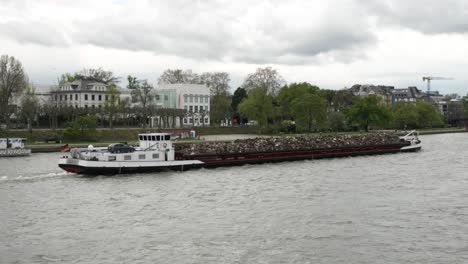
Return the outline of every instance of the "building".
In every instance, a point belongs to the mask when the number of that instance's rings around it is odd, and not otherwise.
[[[392,103],[399,102],[415,102],[420,101],[423,99],[424,95],[418,88],[414,86],[411,86],[407,88],[402,88],[394,89],[392,92]]]
[[[177,126],[181,127],[184,126],[205,126],[210,125],[210,121],[209,112],[211,108],[210,103],[210,91],[208,87],[204,85],[192,84],[165,84],[159,86],[152,91],[153,103],[160,108],[168,108],[185,109],[187,113],[186,117],[181,120],[177,119]],[[152,119],[152,124],[157,126],[160,122],[160,117],[156,117]]]
[[[356,84],[349,88],[349,89],[355,96],[366,97],[372,95],[376,96],[376,97],[380,98],[382,103],[388,105],[392,103],[392,93],[395,87],[391,86],[375,85],[368,85],[370,84],[364,85]]]
[[[106,93],[106,84],[93,81],[83,80],[76,80],[72,82],[65,83],[56,88],[51,90],[50,94],[52,102],[57,106],[65,106],[77,108],[103,108],[105,103],[108,99],[108,95]]]

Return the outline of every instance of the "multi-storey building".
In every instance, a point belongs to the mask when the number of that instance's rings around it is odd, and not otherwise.
[[[402,88],[394,89],[392,92],[392,101],[395,102],[403,101],[404,102],[416,102],[422,100],[423,96],[423,94],[418,88],[414,86],[411,86],[407,88]]]
[[[106,92],[106,84],[92,81],[82,80],[75,80],[75,81],[62,84],[58,88],[54,89],[50,92],[51,99],[54,104],[58,106],[67,106],[77,108],[103,108],[106,100],[108,100],[108,96]]]

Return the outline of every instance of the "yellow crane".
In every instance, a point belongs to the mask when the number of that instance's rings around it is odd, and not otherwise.
[[[427,91],[428,101],[430,101],[430,86],[431,80],[451,80],[454,78],[446,77],[439,77],[429,76],[425,76],[427,77],[422,77],[423,82],[424,81],[427,81]]]

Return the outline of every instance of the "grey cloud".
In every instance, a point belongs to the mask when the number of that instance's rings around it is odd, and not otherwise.
[[[52,26],[48,24],[38,21],[23,22],[13,21],[6,22],[0,22],[0,36],[5,36],[21,43],[30,44],[35,44],[47,46],[63,46],[68,44],[65,37],[59,30]]]
[[[396,26],[413,29],[428,34],[455,33],[468,33],[468,3],[464,0],[410,0],[391,0],[385,1],[367,0],[363,0],[358,3],[368,10],[370,14],[376,17],[379,24],[386,26]]]

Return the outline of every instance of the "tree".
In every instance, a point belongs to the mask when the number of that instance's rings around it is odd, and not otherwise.
[[[238,105],[239,112],[247,117],[251,120],[255,120],[262,126],[268,126],[268,119],[272,117],[274,113],[273,102],[272,96],[268,94],[267,89],[261,87],[257,87],[250,90],[246,99],[245,99]]]
[[[128,81],[128,85],[127,88],[131,90],[132,101],[139,104],[141,108],[141,116],[144,118],[143,125],[145,128],[147,124],[147,119],[149,116],[149,106],[154,97],[151,94],[153,86],[148,83],[147,80],[139,80],[135,77],[129,76],[127,77]]]
[[[39,109],[40,108],[39,101],[35,93],[35,91],[33,87],[29,87],[24,97],[22,98],[21,103],[21,115],[27,122],[27,126],[30,132],[32,132],[32,124],[36,117]]]
[[[299,128],[303,130],[305,129],[309,132],[311,131],[313,126],[317,128],[321,127],[324,123],[326,119],[326,108],[325,101],[317,95],[308,93],[301,97],[294,99],[291,106],[296,123]]]
[[[119,83],[119,78],[114,76],[113,71],[107,71],[100,67],[96,69],[92,68],[89,69],[85,68],[79,72],[75,72],[74,74],[69,73],[65,73],[60,76],[58,80],[59,85],[61,85],[68,82],[72,82],[76,80],[84,80],[103,83],[106,84]]]
[[[194,73],[190,70],[186,70],[176,69],[174,70],[170,69],[166,69],[159,78],[158,80],[158,84],[173,84],[182,83],[199,84],[200,82],[200,77],[196,74]]]
[[[247,97],[247,92],[244,88],[238,87],[234,93],[232,97],[231,104],[231,108],[233,112],[233,119],[235,118],[239,124],[242,124],[242,117],[238,110],[238,106],[241,102],[243,99]]]
[[[332,103],[335,111],[342,111],[348,108],[352,105],[354,98],[354,96],[352,92],[347,89],[342,89],[344,90],[338,90],[333,97]]]
[[[356,124],[362,127],[368,132],[370,125],[382,125],[386,123],[390,118],[388,111],[384,106],[380,105],[377,96],[369,96],[367,97],[357,97],[348,114],[348,117],[351,122]]]
[[[395,128],[403,129],[410,128],[416,128],[418,125],[418,113],[417,113],[415,105],[410,103],[400,102],[396,102],[391,108],[392,115]]]
[[[323,89],[321,90],[319,90],[319,95],[326,101],[328,109],[332,108],[333,100],[337,92],[335,90]]]
[[[346,129],[346,119],[345,115],[342,112],[332,111],[328,113],[328,119],[327,117],[328,123],[328,125],[332,131],[342,131]]]
[[[279,73],[274,69],[270,67],[264,68],[257,68],[256,72],[248,75],[242,86],[244,88],[249,91],[258,87],[260,87],[266,90],[268,94],[276,95],[280,88],[285,82]]]
[[[96,129],[97,125],[97,121],[96,117],[92,116],[80,116],[73,121],[68,123],[66,128],[64,132],[65,139],[76,140],[94,140],[94,136]]]
[[[229,74],[225,72],[205,72],[207,73],[203,73],[200,77],[200,84],[205,84],[210,90],[210,92],[211,96],[220,95],[226,95],[228,94],[230,78],[229,79]]]
[[[109,128],[113,130],[113,123],[115,115],[119,110],[119,99],[120,93],[117,88],[115,84],[114,85],[113,83],[106,86],[106,92],[105,96],[106,99],[104,105],[104,110],[107,115],[108,119]]]
[[[292,106],[293,101],[302,97],[308,94],[316,94],[320,91],[319,87],[312,85],[306,82],[301,83],[291,83],[293,84],[283,86],[280,90],[278,94],[277,99],[281,107],[281,112],[284,119],[289,119],[293,117],[293,113]]]
[[[428,102],[422,101],[416,103],[416,111],[418,115],[418,126],[422,128],[425,127],[442,126],[443,122],[441,114],[439,113],[434,105]]]
[[[212,97],[211,98],[210,106],[211,108],[209,112],[211,121],[216,124],[220,124],[222,120],[223,120],[228,117],[229,117],[230,109],[230,103],[229,98],[225,95],[216,95]]]
[[[5,122],[7,129],[10,125],[10,117],[14,108],[11,104],[14,97],[20,95],[28,86],[28,79],[20,61],[15,58],[16,57],[5,55],[1,55],[0,58],[0,113],[2,120]]]

